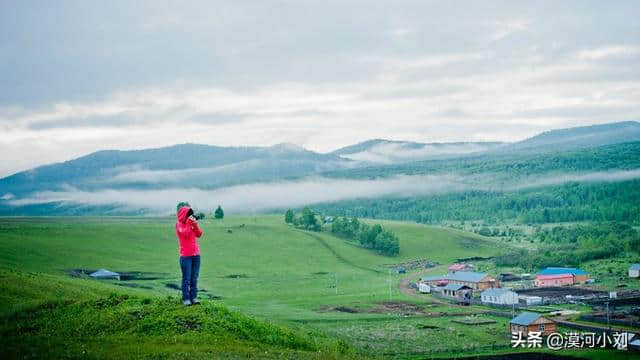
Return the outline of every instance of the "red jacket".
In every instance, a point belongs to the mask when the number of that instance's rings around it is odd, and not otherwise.
[[[180,256],[194,256],[199,255],[199,247],[197,242],[197,238],[201,237],[203,233],[198,224],[187,217],[190,207],[186,206],[180,208],[177,214],[176,230],[176,234],[179,241],[179,248]]]

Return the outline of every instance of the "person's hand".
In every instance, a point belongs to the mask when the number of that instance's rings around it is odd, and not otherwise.
[[[197,218],[196,220],[195,216],[191,215],[190,217],[189,215],[189,218],[193,223],[197,223]]]

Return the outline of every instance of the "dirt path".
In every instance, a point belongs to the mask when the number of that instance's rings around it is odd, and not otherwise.
[[[310,237],[314,239],[320,243],[324,247],[332,253],[339,261],[344,263],[352,267],[362,270],[376,273],[380,274],[385,272],[378,270],[358,265],[345,258],[341,255],[334,249],[323,239],[319,236],[315,234],[301,230],[297,230],[297,231]]]
[[[416,292],[416,290],[409,287],[409,283],[413,281],[410,280],[421,277],[426,274],[435,270],[440,270],[444,271],[444,265],[439,265],[429,269],[425,269],[417,273],[412,273],[408,274],[401,278],[398,284],[398,288],[400,292],[411,297],[420,299],[426,302],[437,303],[445,305],[460,306],[443,300],[438,299],[432,296],[427,297],[420,293]]]

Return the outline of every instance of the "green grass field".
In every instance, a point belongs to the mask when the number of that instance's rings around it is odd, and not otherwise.
[[[478,311],[475,307],[461,308],[434,303],[398,291],[399,275],[390,274],[389,265],[425,258],[445,265],[463,257],[494,255],[507,250],[503,243],[460,231],[408,223],[383,221],[400,239],[400,256],[394,257],[382,256],[327,234],[302,231],[285,224],[280,216],[238,217],[201,222],[205,234],[200,241],[202,264],[199,288],[206,305],[184,309],[179,304],[179,268],[173,218],[0,218],[0,264],[3,340],[12,357],[31,357],[42,357],[51,348],[55,357],[136,357],[182,358],[184,354],[193,353],[199,356],[287,358],[384,357],[436,356],[509,351],[509,336],[505,318],[493,318],[495,324],[472,326],[452,323],[451,320]],[[154,273],[150,280],[100,281],[68,276],[69,269],[96,269],[101,268],[122,272]]]

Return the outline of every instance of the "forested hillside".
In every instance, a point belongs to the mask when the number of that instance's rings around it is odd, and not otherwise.
[[[336,203],[315,205],[314,209],[320,212],[333,215],[406,220],[434,224],[447,220],[463,221],[480,220],[490,224],[510,220],[525,224],[576,221],[622,221],[640,225],[640,179],[622,182],[608,183],[584,183],[572,182],[559,186],[549,186],[527,190],[503,192],[497,191],[470,191],[432,196],[376,199],[361,199]]]

